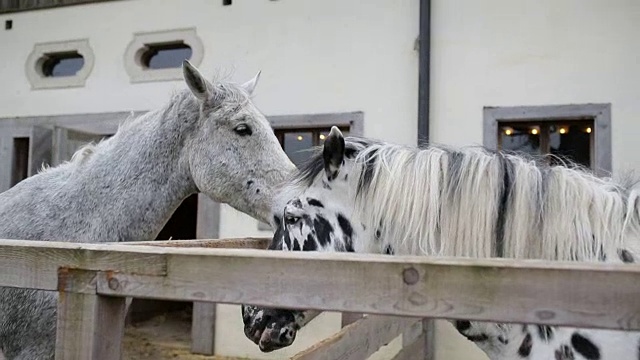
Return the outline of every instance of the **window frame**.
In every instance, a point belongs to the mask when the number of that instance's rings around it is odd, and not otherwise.
[[[190,47],[192,52],[189,60],[192,65],[199,67],[204,56],[204,46],[194,27],[185,29],[177,29],[149,32],[139,32],[133,34],[133,38],[126,48],[124,55],[124,66],[131,83],[142,83],[147,82],[179,80],[183,79],[182,67],[166,68],[154,69],[146,67],[142,62],[142,56],[149,50],[149,45],[173,43],[182,43]]]
[[[487,106],[483,108],[483,145],[487,148],[497,151],[499,142],[499,127],[501,123],[544,123],[561,122],[570,123],[574,121],[590,120],[594,123],[592,134],[591,155],[592,169],[597,176],[609,176],[612,170],[611,129],[611,103],[605,103],[589,104],[546,105],[536,106],[519,106],[497,107]]]
[[[84,87],[87,79],[93,69],[95,58],[88,39],[78,39],[55,42],[39,43],[35,44],[32,51],[29,55],[25,64],[26,77],[30,83],[33,90],[42,89]],[[43,61],[49,54],[66,53],[75,52],[82,56],[84,60],[83,67],[72,76],[47,76],[41,71],[40,67]]]

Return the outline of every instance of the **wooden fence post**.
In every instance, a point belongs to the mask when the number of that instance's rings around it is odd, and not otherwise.
[[[192,328],[191,332],[192,336],[191,341],[191,352],[196,354],[213,355],[215,351],[214,345],[215,343],[215,329],[216,307],[216,303],[204,302],[193,302],[193,309]]]
[[[124,334],[125,304],[125,297],[110,297],[93,294],[59,292],[58,315],[55,360],[81,360],[85,359],[106,360],[121,360],[122,340]]]
[[[122,353],[122,339],[124,334],[126,310],[126,298],[96,295],[96,286],[98,271],[75,270],[62,268],[58,270],[58,297],[55,360],[120,360]],[[115,288],[119,286],[117,279],[110,279],[109,286]]]

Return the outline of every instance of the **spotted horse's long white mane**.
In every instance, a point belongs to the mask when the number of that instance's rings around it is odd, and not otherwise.
[[[274,225],[277,230],[270,248],[288,250],[350,251],[356,252],[448,256],[585,261],[634,262],[640,253],[640,189],[634,179],[616,181],[611,178],[599,178],[576,165],[551,166],[543,159],[474,147],[456,148],[436,146],[420,149],[352,137],[344,139],[338,129],[333,128],[321,151],[315,154],[283,191],[275,206]],[[458,331],[485,351],[491,359],[640,359],[640,333],[465,321],[454,321]],[[267,351],[290,345],[306,315],[300,312],[257,308],[244,306],[245,335]]]

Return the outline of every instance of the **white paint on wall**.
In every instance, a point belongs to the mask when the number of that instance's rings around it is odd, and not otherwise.
[[[6,86],[0,87],[0,117],[89,113],[153,109],[165,103],[174,90],[184,87],[181,81],[132,83],[125,69],[124,55],[134,33],[194,28],[204,45],[204,56],[200,69],[208,76],[218,73],[230,74],[234,81],[245,81],[262,69],[261,79],[256,91],[255,100],[260,109],[267,115],[328,113],[364,111],[364,135],[414,145],[416,137],[418,55],[413,46],[418,34],[418,0],[389,1],[383,0],[360,1],[356,0],[237,1],[231,6],[222,6],[221,1],[199,0],[164,1],[160,0],[135,0],[110,2],[2,15],[0,21],[12,18],[13,30],[0,32],[0,78]],[[94,66],[83,88],[45,90],[33,90],[26,79],[25,62],[35,43],[70,40],[87,37],[95,58]],[[238,306],[219,305],[217,322],[226,326],[216,334],[216,345],[219,354],[278,359],[296,352],[340,330],[340,314],[324,314],[301,333],[294,347],[264,355],[244,337]],[[226,206],[221,207],[220,237],[253,236],[269,236],[270,232],[259,232],[255,220]],[[388,359],[399,346],[397,340],[377,355],[376,359]]]
[[[640,102],[637,97],[640,92],[640,42],[637,38],[640,31],[640,2],[627,0],[553,0],[529,1],[489,0],[485,1],[461,0],[456,1],[434,0],[432,5],[431,138],[433,142],[460,145],[482,144],[482,110],[484,106],[507,106],[585,103],[612,103],[612,159],[614,172],[640,168],[640,159],[637,155],[637,136],[640,132]],[[437,359],[487,359],[471,343],[459,336],[453,327],[439,320],[437,327]]]

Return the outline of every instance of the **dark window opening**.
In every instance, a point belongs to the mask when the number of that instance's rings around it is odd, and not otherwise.
[[[12,20],[6,20],[5,23],[5,30],[11,30],[13,25],[13,24]]]
[[[157,236],[155,240],[183,240],[196,239],[197,216],[198,200],[198,194],[193,194],[185,199],[176,210]]]
[[[65,52],[45,54],[41,63],[41,70],[43,75],[47,77],[57,77],[74,76],[84,65],[84,57],[75,51],[72,52]]]
[[[232,0],[223,0],[222,2],[223,6],[227,6],[232,5]]]
[[[182,42],[173,42],[169,43],[144,44],[146,47],[140,58],[143,66],[150,69],[155,69],[176,68],[181,67],[184,60],[190,59],[192,55],[192,48]]]
[[[498,138],[499,142],[499,149],[536,155],[555,155],[547,158],[552,165],[556,165],[568,160],[589,168],[593,168],[594,156],[594,138],[593,134],[594,124],[593,120],[566,120],[568,121],[538,122],[500,122]]]
[[[11,173],[11,186],[15,185],[28,177],[28,163],[30,142],[29,138],[14,138],[13,143],[13,153]]]
[[[275,133],[283,149],[293,163],[297,166],[299,166],[305,162],[313,154],[312,149],[323,144],[326,137],[330,133],[330,128],[301,128],[299,129],[287,129],[275,130]],[[349,127],[339,127],[344,136],[348,136],[349,132]]]

